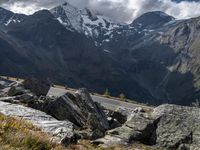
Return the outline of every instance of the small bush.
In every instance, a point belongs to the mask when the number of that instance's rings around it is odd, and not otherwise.
[[[109,97],[110,97],[110,93],[108,89],[106,89],[104,93],[104,96]]]
[[[119,96],[120,100],[125,101],[125,97],[126,98],[124,94],[122,92]]]

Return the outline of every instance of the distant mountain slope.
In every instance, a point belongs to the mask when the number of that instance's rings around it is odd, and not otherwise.
[[[84,34],[88,37],[90,37],[98,41],[99,39],[102,43],[102,41],[106,35],[107,36],[110,35],[113,30],[117,28],[119,28],[120,24],[117,24],[112,21],[108,18],[99,14],[97,14],[91,10],[86,8],[82,10],[76,8],[68,3],[64,3],[64,4],[54,8],[50,10],[54,16],[58,19],[58,21],[62,24],[68,29]]]
[[[68,30],[54,18],[50,12],[44,10],[27,17],[25,20],[19,23],[6,26],[5,31],[7,32],[2,31],[2,35],[4,40],[0,41],[5,46],[0,48],[1,52],[6,54],[0,56],[1,57],[8,55],[5,57],[8,61],[3,61],[0,65],[0,71],[4,74],[15,76],[20,76],[24,77],[31,76],[35,76],[40,78],[44,78],[48,77],[50,80],[62,83],[66,83],[68,86],[79,87],[86,87],[94,91],[104,92],[107,87],[112,89],[115,94],[121,93],[121,89],[127,88],[126,86],[130,81],[127,73],[123,71],[118,61],[111,55],[107,52],[95,46],[95,42],[85,37],[86,36],[74,31]],[[15,61],[14,58],[20,60],[20,62]],[[137,88],[143,90],[139,85]],[[123,80],[126,75],[127,80]]]
[[[22,77],[33,76],[41,78],[48,78],[55,82],[63,83],[73,87],[86,87],[92,90],[102,93],[108,88],[112,95],[118,96],[122,92],[128,97],[142,102],[154,104],[167,103],[165,102],[178,104],[189,105],[199,97],[200,82],[199,47],[200,28],[199,26],[200,18],[195,18],[187,20],[176,20],[172,17],[162,12],[151,12],[144,14],[128,25],[117,24],[105,17],[88,9],[80,10],[66,3],[49,11],[45,10],[37,12],[29,16],[15,14],[4,9],[0,9],[1,12],[0,17],[0,71],[2,74]],[[18,21],[13,20],[13,16],[17,16]]]

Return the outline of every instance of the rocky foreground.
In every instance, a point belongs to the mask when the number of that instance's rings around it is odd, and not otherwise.
[[[103,147],[107,147],[113,145],[122,145],[130,148],[130,145],[134,143],[141,143],[159,149],[167,149],[171,150],[175,149],[186,150],[196,150],[200,149],[200,108],[186,107],[166,104],[151,109],[153,110],[146,110],[141,107],[134,110],[129,110],[125,108],[120,108],[115,111],[107,110],[97,103],[93,101],[86,89],[80,89],[74,93],[67,93],[59,97],[50,97],[46,96],[50,86],[48,83],[32,79],[26,80],[22,82],[14,82],[4,79],[0,79],[0,113],[1,113],[7,116],[16,116],[28,120],[33,124],[40,128],[51,136],[53,141],[60,143],[66,146],[77,142],[78,140],[83,139],[91,140],[92,143]]]

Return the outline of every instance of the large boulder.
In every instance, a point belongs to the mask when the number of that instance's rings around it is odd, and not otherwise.
[[[113,145],[126,144],[130,143],[134,141],[138,141],[142,143],[151,145],[155,144],[155,130],[156,128],[155,123],[151,116],[149,114],[145,113],[135,113],[131,115],[133,116],[129,116],[129,118],[122,127],[119,127],[108,131],[105,137],[100,139],[95,140],[94,143],[98,144],[109,145]]]
[[[17,96],[22,95],[26,93],[27,93],[27,89],[26,91],[23,86],[14,86],[10,88],[7,94],[9,95],[7,96]]]
[[[6,88],[7,87],[11,84],[15,82],[8,80],[1,77],[0,78],[0,89]]]
[[[172,105],[162,105],[156,108],[155,107],[153,114],[152,114],[155,118],[159,120],[157,124],[156,135],[157,139],[156,142],[159,147],[166,147],[169,149],[176,149],[180,147],[182,147],[186,145],[189,145],[190,149],[192,149],[197,146],[197,149],[200,149],[200,109],[198,108],[191,107],[187,107]]]
[[[111,119],[116,119],[120,124],[124,124],[127,120],[127,116],[122,113],[121,113],[118,111],[113,111],[109,113],[109,117],[113,118]]]
[[[59,120],[66,120],[66,119],[70,121],[79,128],[80,132],[76,132],[82,137],[86,137],[94,139],[104,136],[105,131],[109,129],[109,124],[107,118],[107,117],[104,112],[102,107],[97,103],[93,101],[89,93],[86,89],[79,89],[75,94],[67,93],[64,95],[57,98],[53,98],[43,97],[43,99],[39,99],[39,100],[30,105],[30,107],[41,110],[49,114]],[[85,131],[83,132],[80,130],[84,130],[87,129],[87,136]]]
[[[46,96],[50,88],[50,84],[48,82],[41,80],[36,79],[34,78],[30,78],[32,79],[28,79],[24,80],[22,84],[23,84],[24,88],[29,90],[37,96]]]
[[[50,133],[48,134],[52,137],[52,141],[60,143],[66,146],[77,140],[76,136],[73,131],[74,130],[73,123],[67,120],[61,121],[59,121],[51,116],[43,112],[19,105],[2,102],[0,100],[0,113],[1,113],[7,116],[18,117],[19,117],[26,120],[31,122],[34,125],[40,128],[43,132]]]
[[[103,108],[99,103],[93,101],[89,93],[86,89],[82,88],[83,89],[79,89],[75,94],[76,99],[75,100],[76,105],[80,108],[82,113],[87,119],[88,125],[92,127],[92,129],[100,129],[105,130],[109,129],[109,126],[106,114],[104,113]]]
[[[155,108],[152,112],[136,111],[132,112],[132,115],[129,115],[127,120],[123,126],[107,131],[106,136],[102,138],[95,140],[94,143],[99,144],[107,145],[124,144],[129,144],[133,142],[138,141],[141,143],[149,145],[153,145],[157,147],[169,150],[173,150],[177,149],[182,150],[196,150],[200,149],[200,110],[199,108],[179,106],[175,105],[170,105],[166,104]]]
[[[87,119],[82,113],[80,108],[76,106],[72,100],[66,95],[64,95],[60,97],[48,102],[48,104],[46,106],[45,111],[59,120],[63,120],[67,119],[69,120],[79,127],[85,126],[84,125],[87,120]]]

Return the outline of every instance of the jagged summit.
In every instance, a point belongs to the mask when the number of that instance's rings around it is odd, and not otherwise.
[[[73,29],[79,31],[81,30],[81,26],[80,22],[81,22],[80,14],[80,10],[74,7],[68,3],[64,3],[64,4],[58,6],[54,8],[53,8],[50,10],[54,16],[58,19],[60,23],[64,25],[66,27],[70,29]]]
[[[103,32],[105,33],[108,32],[116,26],[116,24],[108,18],[104,16],[99,14],[92,10],[88,8],[83,9],[79,9],[75,7],[68,3],[64,3],[64,4],[58,6],[50,10],[54,16],[58,19],[61,24],[62,24],[67,28],[71,30],[78,31],[79,33],[83,33],[88,36],[91,37],[98,37],[99,34]]]
[[[98,19],[98,18],[94,11],[88,8],[86,8],[82,10],[82,13],[90,17],[88,18],[93,21],[99,20]]]

